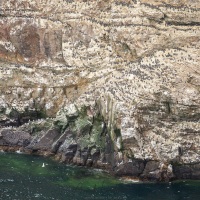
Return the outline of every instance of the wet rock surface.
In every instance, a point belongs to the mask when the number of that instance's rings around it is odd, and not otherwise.
[[[189,165],[180,163],[182,162],[178,159],[172,164],[168,163],[164,163],[158,160],[146,160],[134,158],[131,152],[127,152],[126,149],[117,150],[115,144],[115,139],[112,135],[98,109],[94,110],[95,115],[91,116],[89,112],[90,107],[85,107],[80,110],[76,110],[74,117],[68,112],[64,113],[62,110],[62,120],[59,116],[59,124],[58,121],[58,117],[51,119],[42,119],[31,121],[20,126],[5,128],[1,128],[0,133],[0,149],[7,151],[19,151],[33,154],[37,154],[46,156],[50,156],[63,163],[104,169],[117,176],[123,176],[127,177],[138,178],[144,181],[170,181],[176,179],[199,179],[200,174],[199,173],[200,166],[198,163]],[[118,130],[115,130],[115,135],[119,134]],[[86,128],[90,123],[90,129]],[[179,149],[179,153],[183,152]],[[60,110],[58,114],[60,116]],[[64,123],[67,121],[67,125]]]

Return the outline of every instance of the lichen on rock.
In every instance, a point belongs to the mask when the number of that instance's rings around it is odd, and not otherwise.
[[[47,1],[27,0],[0,0],[0,136],[1,146],[10,144],[8,138],[12,139],[11,144],[28,146],[28,143],[19,142],[20,134],[29,134],[29,150],[38,144],[34,151],[56,154],[57,158],[65,162],[96,167],[108,168],[118,174],[137,176],[142,179],[167,180],[175,178],[192,178],[199,179],[200,145],[200,82],[199,71],[200,11],[199,1],[181,0],[176,1],[166,0],[137,0],[79,1],[51,0]],[[45,148],[41,148],[44,142],[48,144]],[[16,136],[15,141],[11,138],[12,134]],[[5,127],[9,130],[5,135]]]

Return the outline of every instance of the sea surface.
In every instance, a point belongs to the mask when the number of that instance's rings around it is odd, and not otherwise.
[[[135,183],[125,182],[111,176],[107,173],[100,170],[89,169],[81,167],[67,166],[65,165],[44,157],[30,155],[5,153],[1,152],[0,155],[0,200],[46,200],[44,199],[51,200],[185,200],[200,200],[200,181],[180,181],[169,183]]]

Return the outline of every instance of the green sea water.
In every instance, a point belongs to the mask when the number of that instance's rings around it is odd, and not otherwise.
[[[111,176],[105,172],[98,170],[88,169],[81,167],[68,166],[56,162],[50,159],[36,156],[20,154],[0,153],[0,200],[30,200],[34,199],[39,200],[115,200],[182,200],[186,199],[193,200],[200,200],[200,181],[181,181],[169,183],[131,183],[123,182],[118,179]]]

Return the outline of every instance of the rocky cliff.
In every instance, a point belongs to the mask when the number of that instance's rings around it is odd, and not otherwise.
[[[72,163],[108,169],[118,175],[126,175],[151,180],[167,180],[175,178],[185,178],[200,179],[200,173],[200,37],[200,0],[69,0],[0,0],[0,144],[3,149],[23,147],[23,151],[40,152],[54,155],[57,159],[67,163]]]

